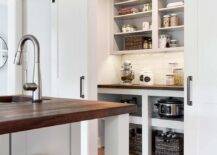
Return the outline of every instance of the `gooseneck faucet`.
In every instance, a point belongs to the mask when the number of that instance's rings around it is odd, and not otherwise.
[[[23,88],[24,90],[28,91],[32,91],[32,98],[33,102],[40,102],[42,99],[42,90],[41,92],[42,86],[41,78],[40,63],[40,46],[39,42],[35,36],[31,35],[24,35],[21,39],[19,43],[18,49],[15,56],[14,63],[17,65],[21,65],[21,58],[24,48],[24,44],[25,46],[26,41],[30,41],[33,43],[34,49],[34,58],[33,75],[33,79],[31,83],[24,83]]]

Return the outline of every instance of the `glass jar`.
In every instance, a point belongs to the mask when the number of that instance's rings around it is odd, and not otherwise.
[[[149,45],[148,40],[144,40],[143,47],[144,49],[148,49],[149,47]]]
[[[148,42],[148,48],[151,49],[152,49],[152,39],[149,39]]]
[[[126,33],[126,25],[123,25],[122,28],[122,32],[125,33]]]
[[[174,85],[174,75],[173,74],[169,74],[167,75],[166,76],[166,85],[170,86]]]
[[[178,69],[174,69],[174,84],[178,86],[183,86],[184,84],[184,76],[183,69],[181,68],[176,68]]]
[[[170,27],[170,15],[164,15],[163,17],[163,21],[162,26],[165,27]]]
[[[177,47],[178,45],[178,41],[174,39],[170,41],[170,47]]]
[[[146,3],[148,4],[144,4],[143,11],[144,12],[151,11],[152,7],[151,9],[151,3]]]
[[[178,26],[179,22],[178,24],[179,20],[178,15],[174,13],[175,14],[171,14],[170,21],[170,26]]]

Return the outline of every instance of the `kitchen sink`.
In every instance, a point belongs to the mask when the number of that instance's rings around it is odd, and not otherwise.
[[[32,97],[28,96],[16,95],[18,96],[0,96],[0,103],[13,103],[28,102],[32,102]],[[49,99],[45,98],[42,100],[51,100]]]

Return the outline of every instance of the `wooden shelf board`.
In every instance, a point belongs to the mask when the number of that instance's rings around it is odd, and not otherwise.
[[[173,7],[163,8],[159,9],[159,12],[183,12],[184,10],[184,5],[182,6]]]
[[[151,30],[137,30],[139,31],[130,32],[122,33],[124,32],[115,33],[114,36],[123,36],[128,35],[137,34],[148,33],[149,31],[149,33],[153,31]]]
[[[117,19],[122,19],[122,20],[126,19],[139,18],[143,17],[147,15],[151,15],[152,13],[152,11],[148,11],[146,12],[140,12],[131,14],[121,15],[114,16],[114,19],[119,20]]]
[[[180,25],[180,26],[166,27],[159,28],[159,30],[163,31],[164,30],[184,30],[184,25]]]
[[[114,6],[131,6],[145,4],[145,3],[150,1],[145,0],[125,0],[127,1],[118,2],[114,3]]]
[[[184,47],[174,47],[176,48],[171,48],[159,49],[161,48],[155,49],[148,49],[132,50],[118,51],[114,51],[110,53],[113,55],[117,55],[132,54],[140,54],[153,53],[157,53],[172,52],[182,52],[184,51]]]
[[[180,130],[184,130],[184,123],[183,121],[169,120],[157,118],[152,118],[151,121],[152,127],[168,128],[170,128]]]

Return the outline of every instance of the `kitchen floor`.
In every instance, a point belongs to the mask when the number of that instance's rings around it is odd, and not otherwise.
[[[104,148],[100,148],[98,151],[98,155],[104,155]]]

